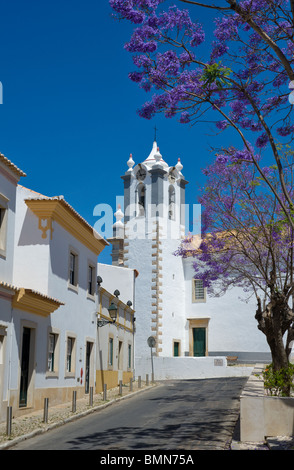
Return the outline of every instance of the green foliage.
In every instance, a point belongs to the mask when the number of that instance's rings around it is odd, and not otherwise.
[[[289,363],[287,368],[282,368],[277,371],[274,370],[272,364],[268,365],[262,373],[264,381],[264,388],[268,391],[271,396],[289,396],[290,392],[294,387],[293,379],[294,381],[294,364]]]
[[[224,85],[228,85],[228,83],[227,79],[232,71],[230,68],[225,67],[221,67],[221,62],[218,63],[215,63],[207,65],[205,69],[201,78],[202,79],[200,80],[205,82],[204,87],[206,87],[211,84],[215,83],[218,87],[218,88],[222,88]]]

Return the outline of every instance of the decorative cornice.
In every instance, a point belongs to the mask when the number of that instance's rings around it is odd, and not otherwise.
[[[108,243],[101,235],[97,232],[61,197],[54,198],[42,198],[26,199],[25,201],[27,205],[39,219],[39,228],[42,232],[42,238],[47,238],[47,231],[50,230],[50,235],[52,239],[52,220],[54,220],[97,255],[101,252]],[[46,219],[47,223],[43,223]]]
[[[12,302],[12,307],[18,309],[35,314],[42,316],[47,317],[62,305],[64,305],[63,303],[57,300],[37,292],[30,289],[22,288],[17,288],[14,296]]]

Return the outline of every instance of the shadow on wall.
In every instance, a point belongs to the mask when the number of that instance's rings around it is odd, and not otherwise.
[[[49,245],[50,233],[51,232],[47,232],[46,238],[42,238],[42,231],[38,227],[39,222],[38,219],[29,208],[27,208],[19,238],[17,245],[19,246],[42,245]],[[44,228],[48,221],[41,221]]]

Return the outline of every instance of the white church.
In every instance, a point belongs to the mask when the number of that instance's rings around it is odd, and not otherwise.
[[[248,304],[238,298],[243,294],[242,289],[235,288],[218,298],[209,297],[200,280],[194,279],[193,258],[184,258],[173,255],[187,234],[185,226],[185,188],[188,183],[183,174],[183,166],[180,159],[170,165],[163,158],[155,140],[150,154],[136,163],[131,154],[127,163],[128,169],[122,177],[124,184],[124,209],[118,208],[113,229],[113,237],[108,239],[112,246],[112,265],[135,269],[140,273],[136,282],[135,299],[136,322],[135,345],[135,367],[139,374],[146,369],[146,360],[161,358],[161,366],[167,368],[181,367],[185,364],[174,358],[211,358],[216,365],[216,357],[227,359],[235,358],[238,363],[270,362],[271,358],[265,336],[258,330],[255,318],[256,305],[253,299]],[[154,346],[151,351],[148,341],[150,337],[154,337]]]

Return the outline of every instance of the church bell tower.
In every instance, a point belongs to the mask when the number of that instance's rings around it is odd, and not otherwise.
[[[182,173],[183,166],[179,158],[175,166],[169,166],[163,158],[160,152],[156,141],[154,141],[151,152],[147,158],[140,163],[135,163],[131,154],[127,163],[128,169],[122,177],[124,184],[124,206],[123,211],[119,207],[115,215],[116,219],[113,229],[113,238],[109,240],[112,244],[112,262],[117,265],[136,269],[139,273],[136,283],[135,302],[136,318],[135,357],[150,356],[150,349],[147,343],[148,336],[153,336],[156,342],[155,351],[156,356],[173,356],[173,342],[181,342],[181,335],[184,334],[185,326],[183,318],[184,300],[184,276],[181,256],[177,258],[174,254],[180,244],[181,240],[185,235],[185,187],[187,183]]]

